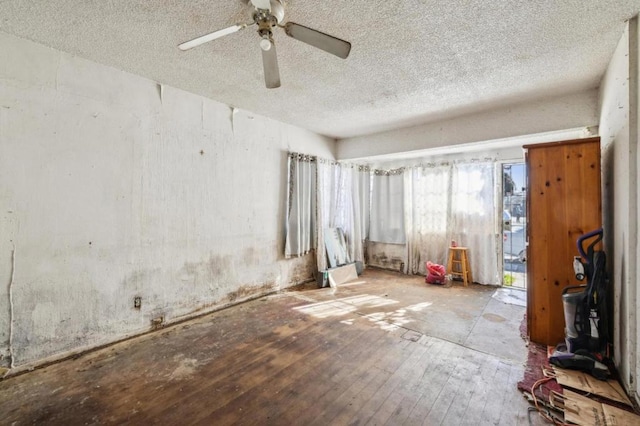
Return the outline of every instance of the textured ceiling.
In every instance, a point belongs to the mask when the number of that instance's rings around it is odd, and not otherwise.
[[[282,81],[281,89],[264,88],[259,39],[253,27],[186,52],[176,49],[179,43],[238,22],[248,22],[246,2],[235,0],[0,0],[0,30],[73,54],[329,136],[343,138],[429,122],[484,109],[597,87],[622,32],[624,21],[640,11],[640,0],[506,0],[502,1],[468,0],[430,1],[335,0],[331,1],[287,0],[285,21],[291,20],[352,42],[351,56],[345,61],[290,38],[279,29],[275,35]]]

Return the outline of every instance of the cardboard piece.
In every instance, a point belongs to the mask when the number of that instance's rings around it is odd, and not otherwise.
[[[327,271],[328,273],[329,282],[330,286],[334,288],[341,284],[354,280],[358,278],[356,267],[354,263],[331,269]]]
[[[610,405],[600,403],[587,397],[583,396],[569,390],[564,390],[563,396],[552,392],[551,403],[555,406],[563,409],[565,417],[565,422],[580,425],[588,426],[593,425],[612,426],[640,424],[640,416],[635,414]]]
[[[576,389],[588,393],[593,394],[618,402],[631,406],[633,405],[621,386],[617,381],[613,380],[601,381],[583,372],[558,368],[551,366],[544,371],[545,376],[550,377],[554,377],[560,386]]]

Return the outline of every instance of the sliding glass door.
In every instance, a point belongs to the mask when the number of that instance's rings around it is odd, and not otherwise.
[[[503,198],[502,223],[503,245],[503,285],[517,288],[526,289],[526,220],[526,168],[524,162],[520,163],[508,163],[502,165],[503,185]]]

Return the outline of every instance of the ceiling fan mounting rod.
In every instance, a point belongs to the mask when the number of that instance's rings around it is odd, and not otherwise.
[[[266,26],[268,22],[270,27],[275,26],[283,21],[285,13],[284,11],[284,7],[279,0],[271,0],[270,3],[271,10],[266,9],[262,9],[255,7],[250,12],[252,20],[260,26],[263,22]]]

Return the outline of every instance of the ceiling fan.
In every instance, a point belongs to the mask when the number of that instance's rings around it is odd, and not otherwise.
[[[244,29],[254,24],[258,26],[257,32],[261,38],[259,44],[262,50],[262,54],[265,82],[267,88],[275,88],[280,87],[280,78],[276,50],[272,30],[275,27],[283,28],[286,34],[291,37],[344,59],[349,55],[351,44],[348,42],[324,33],[296,23],[288,22],[283,25],[280,24],[284,18],[284,6],[282,0],[249,0],[245,3],[251,3],[250,15],[253,22],[247,23],[239,23],[227,28],[216,31],[183,43],[178,46],[181,50],[185,51],[203,44]]]

